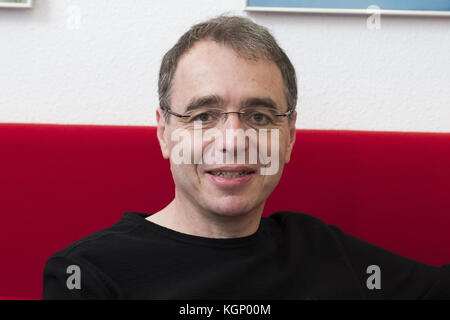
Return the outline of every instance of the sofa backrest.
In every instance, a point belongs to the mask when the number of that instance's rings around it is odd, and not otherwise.
[[[0,124],[0,253],[1,257],[0,278],[0,296],[40,298],[42,291],[42,273],[45,261],[52,254],[84,236],[113,224],[127,211],[154,213],[170,202],[175,192],[168,162],[162,158],[155,127],[84,125]],[[319,130],[298,130],[291,162],[286,166],[280,183],[268,200],[264,212],[265,216],[280,210],[291,210],[311,214],[362,239],[410,258],[434,265],[440,265],[450,262],[450,140],[450,134]]]

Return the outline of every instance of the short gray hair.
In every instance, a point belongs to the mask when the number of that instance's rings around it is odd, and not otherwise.
[[[247,18],[239,16],[223,16],[223,15],[192,26],[185,34],[180,37],[178,41],[163,57],[159,74],[158,89],[160,106],[164,108],[170,109],[170,100],[173,78],[179,61],[182,55],[188,51],[197,42],[204,39],[209,39],[229,46],[239,54],[243,54],[246,58],[256,60],[263,57],[275,63],[281,71],[285,92],[288,110],[295,109],[297,102],[297,83],[295,69],[286,54],[278,45],[275,39],[266,28],[253,22]],[[166,112],[166,120],[169,114]]]

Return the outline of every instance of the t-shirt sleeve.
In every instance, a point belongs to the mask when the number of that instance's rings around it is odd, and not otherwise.
[[[450,299],[450,264],[446,264],[441,267],[431,266],[412,259],[407,258],[395,253],[362,240],[344,232],[336,226],[329,226],[335,235],[343,251],[344,259],[346,259],[362,289],[363,293],[367,299]]]
[[[42,300],[72,300],[86,299],[90,300],[97,299],[114,299],[114,295],[111,289],[111,285],[103,274],[85,262],[84,263],[75,259],[67,257],[58,256],[56,257],[50,257],[46,262],[43,273],[43,287]]]

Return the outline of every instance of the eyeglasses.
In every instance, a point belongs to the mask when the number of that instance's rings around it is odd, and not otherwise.
[[[238,111],[233,111],[225,112],[223,109],[207,107],[198,108],[185,114],[180,114],[173,111],[166,107],[161,106],[161,109],[166,112],[179,118],[188,127],[192,126],[199,121],[203,128],[214,128],[222,121],[226,120],[228,115],[233,113],[237,114],[241,122],[248,127],[263,129],[264,128],[271,128],[279,126],[281,122],[281,117],[289,117],[294,110],[291,109],[284,113],[278,113],[274,110],[263,107],[247,107]]]

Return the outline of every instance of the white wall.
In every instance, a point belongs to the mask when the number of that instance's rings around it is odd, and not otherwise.
[[[245,0],[195,0],[129,0],[123,1],[101,0],[35,0],[33,9],[0,9],[0,122],[85,124],[154,125],[157,102],[157,77],[161,57],[190,25],[224,12],[248,15],[256,21],[270,28],[295,65],[298,74],[300,94],[298,128],[335,129],[450,132],[450,18],[382,16],[380,30],[367,29],[367,16],[337,15],[318,15],[279,13],[244,13]],[[81,14],[78,29],[77,10]]]

